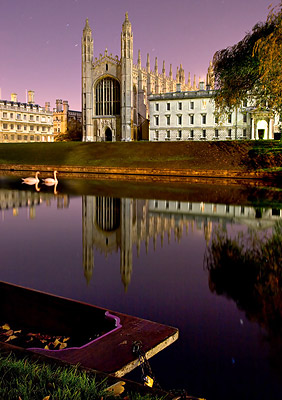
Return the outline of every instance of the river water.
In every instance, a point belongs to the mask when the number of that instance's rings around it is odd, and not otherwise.
[[[163,389],[186,389],[189,394],[210,399],[262,399],[277,400],[282,398],[281,325],[281,286],[275,287],[277,298],[265,297],[264,286],[244,285],[246,273],[240,269],[234,279],[224,273],[219,279],[210,271],[211,244],[216,232],[225,232],[233,238],[239,236],[246,240],[254,232],[257,236],[256,241],[263,241],[265,236],[271,237],[277,224],[282,218],[282,193],[278,187],[223,185],[216,183],[154,184],[66,179],[60,181],[56,190],[42,186],[37,189],[21,184],[20,177],[4,177],[0,178],[0,255],[0,280],[75,299],[169,325],[177,327],[180,333],[178,341],[150,360],[152,370]],[[127,378],[140,380],[141,371],[137,370]],[[275,320],[267,317],[275,308]]]

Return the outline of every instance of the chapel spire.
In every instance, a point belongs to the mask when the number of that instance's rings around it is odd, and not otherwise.
[[[193,90],[197,90],[196,81],[196,75],[194,74],[193,86]]]
[[[125,19],[122,25],[121,42],[121,54],[122,58],[128,58],[133,59],[133,37],[131,24],[128,18],[128,14],[126,11],[125,18]]]
[[[125,19],[122,26],[122,30],[123,32],[127,31],[127,32],[131,33],[132,27],[128,17],[128,12],[126,12],[125,15]]]
[[[130,22],[128,17],[128,13],[126,12],[124,21],[122,26],[121,39],[121,80],[122,84],[121,91],[121,138],[127,141],[132,139],[131,135],[132,129],[131,118],[132,109],[132,105],[133,71],[133,35]]]
[[[156,56],[155,59],[155,74],[158,74],[158,60]]]
[[[176,82],[179,83],[179,68],[177,65],[176,78]]]
[[[163,61],[162,75],[163,73],[164,77],[166,73],[165,68],[165,61]]]
[[[84,35],[88,33],[90,33],[91,35],[92,32],[90,27],[89,24],[88,18],[86,18],[85,27],[84,25],[83,34]]]
[[[188,83],[187,81],[188,90],[191,90],[192,86],[191,88],[191,76],[189,71],[188,76]]]
[[[93,46],[93,42],[92,33],[91,29],[89,25],[88,19],[87,17],[83,31],[82,39],[81,43],[82,55],[82,62],[92,62],[93,60],[93,50],[94,52]]]
[[[209,66],[208,70],[206,82],[207,82],[207,86],[211,87],[210,88],[210,89],[214,89],[214,72],[212,62],[211,60]]]
[[[147,63],[146,64],[147,72],[150,72],[150,62],[149,53],[147,53]]]
[[[141,69],[141,53],[139,48],[138,53],[138,68]]]
[[[92,114],[92,108],[90,103],[85,100],[90,98],[92,90],[92,81],[91,76],[93,59],[94,49],[93,43],[92,32],[89,25],[88,19],[86,19],[81,42],[81,50],[82,72],[82,110],[83,132],[83,141],[91,141],[93,138],[91,130]]]

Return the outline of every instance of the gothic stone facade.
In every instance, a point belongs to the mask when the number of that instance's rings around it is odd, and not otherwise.
[[[176,85],[180,84],[182,90],[197,90],[196,78],[191,85],[190,73],[187,82],[185,82],[185,74],[181,65],[177,68],[176,79],[173,78],[171,65],[168,77],[166,74],[165,65],[163,61],[162,73],[158,72],[158,61],[156,57],[154,71],[151,70],[149,56],[147,55],[146,69],[141,66],[141,56],[139,50],[137,66],[133,64],[133,37],[131,24],[126,13],[125,20],[122,26],[121,39],[121,55],[113,57],[106,49],[104,54],[93,60],[94,51],[92,33],[87,19],[83,32],[82,41],[82,105],[83,141],[117,141],[121,140],[126,141],[141,139],[148,139],[149,104],[147,98],[148,94],[171,92],[176,91]],[[211,65],[208,71],[207,82],[212,86]]]

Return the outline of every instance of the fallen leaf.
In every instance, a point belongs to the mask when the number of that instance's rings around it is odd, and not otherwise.
[[[43,400],[49,400],[50,399],[50,395],[49,395],[45,397],[44,396]]]
[[[14,331],[14,333],[21,333],[21,330],[16,330],[18,331]]]
[[[111,392],[111,395],[115,396],[119,396],[120,394],[124,392],[125,388],[123,387],[125,384],[125,382],[123,381],[119,381],[107,388],[106,387],[106,391],[107,391]]]
[[[9,324],[3,324],[5,325],[1,326],[2,329],[6,330],[10,330],[10,328]]]
[[[17,338],[18,337],[14,335],[10,335],[12,336],[9,336],[7,340],[4,342],[7,342]]]
[[[71,337],[66,337],[68,338],[64,338],[63,341],[64,342],[68,341],[70,338]]]
[[[67,347],[67,343],[61,343],[59,347],[59,349],[63,349]]]
[[[50,350],[49,349],[48,345],[45,345],[44,349]]]
[[[4,335],[9,336],[11,336],[13,334],[13,330],[9,329],[11,330],[8,330],[8,331],[4,333]]]
[[[56,348],[61,342],[57,339],[53,342],[54,347]]]

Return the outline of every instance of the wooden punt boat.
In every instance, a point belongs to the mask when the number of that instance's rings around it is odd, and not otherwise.
[[[142,350],[148,359],[174,342],[178,337],[178,329],[161,324],[105,309],[81,302],[49,294],[0,281],[0,324],[7,323],[11,326],[28,331],[45,333],[49,335],[60,335],[66,337],[71,337],[74,344],[70,347],[58,350],[51,350],[33,346],[28,344],[24,347],[33,352],[64,361],[72,364],[76,364],[120,377],[129,372],[140,364],[137,355],[132,352],[134,342],[142,342]],[[16,345],[16,341],[6,342],[11,345]]]

